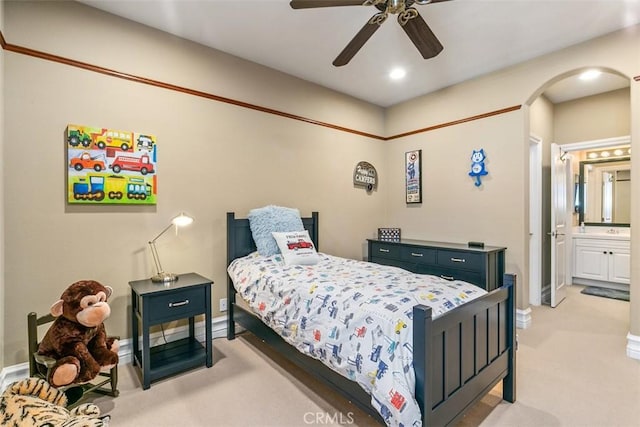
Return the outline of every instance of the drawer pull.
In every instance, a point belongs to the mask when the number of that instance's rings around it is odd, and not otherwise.
[[[388,249],[380,248],[379,249],[380,252],[389,253],[389,250]]]
[[[411,255],[415,257],[423,257],[423,254],[421,253],[413,253],[412,251]]]
[[[451,261],[454,262],[462,262],[462,263],[466,262],[466,260],[462,258],[453,258],[452,256]]]
[[[446,280],[452,281],[455,279],[453,278],[455,277],[451,276],[440,275],[440,277]]]
[[[183,306],[189,304],[189,300],[188,299],[180,302],[170,302],[168,305],[170,308]]]

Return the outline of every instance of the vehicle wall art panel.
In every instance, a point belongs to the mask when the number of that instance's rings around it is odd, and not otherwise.
[[[66,133],[68,184],[67,196],[68,204],[136,204],[153,205],[157,203],[157,141],[154,135],[129,131],[69,124]]]

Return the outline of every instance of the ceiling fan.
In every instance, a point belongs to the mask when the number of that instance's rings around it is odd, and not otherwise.
[[[437,56],[443,49],[442,45],[413,5],[416,4],[421,5],[441,2],[450,0],[292,0],[289,5],[294,9],[317,8],[339,6],[353,6],[357,5],[374,6],[379,10],[363,27],[336,58],[333,62],[334,67],[346,65],[386,19],[390,13],[398,16],[398,22],[417,48],[423,58],[427,59]]]

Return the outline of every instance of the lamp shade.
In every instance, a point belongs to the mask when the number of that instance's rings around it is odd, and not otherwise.
[[[171,222],[177,227],[181,227],[189,225],[194,221],[194,218],[190,216],[183,212],[181,212],[178,216],[174,217]]]

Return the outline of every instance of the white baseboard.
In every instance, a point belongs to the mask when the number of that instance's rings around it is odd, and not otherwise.
[[[0,391],[3,391],[10,383],[29,377],[29,364],[27,362],[3,368],[0,374]],[[150,344],[153,346],[164,343],[165,341],[172,341],[188,337],[188,325],[164,330],[164,336],[162,332],[154,333],[150,335]],[[119,365],[128,364],[132,362],[132,351],[133,353],[132,339],[119,340],[120,347],[118,352],[119,358]],[[213,339],[226,337],[227,329],[227,316],[220,316],[212,319],[212,335]],[[205,332],[204,321],[200,321],[195,324],[195,337],[200,341],[205,341]]]
[[[626,349],[627,349],[627,356],[631,358],[640,360],[640,336],[634,335],[628,332],[627,337],[627,341],[628,341]]]
[[[531,326],[532,320],[531,313],[532,311],[530,307],[523,310],[521,309],[516,309],[516,328],[521,329],[526,329]]]

